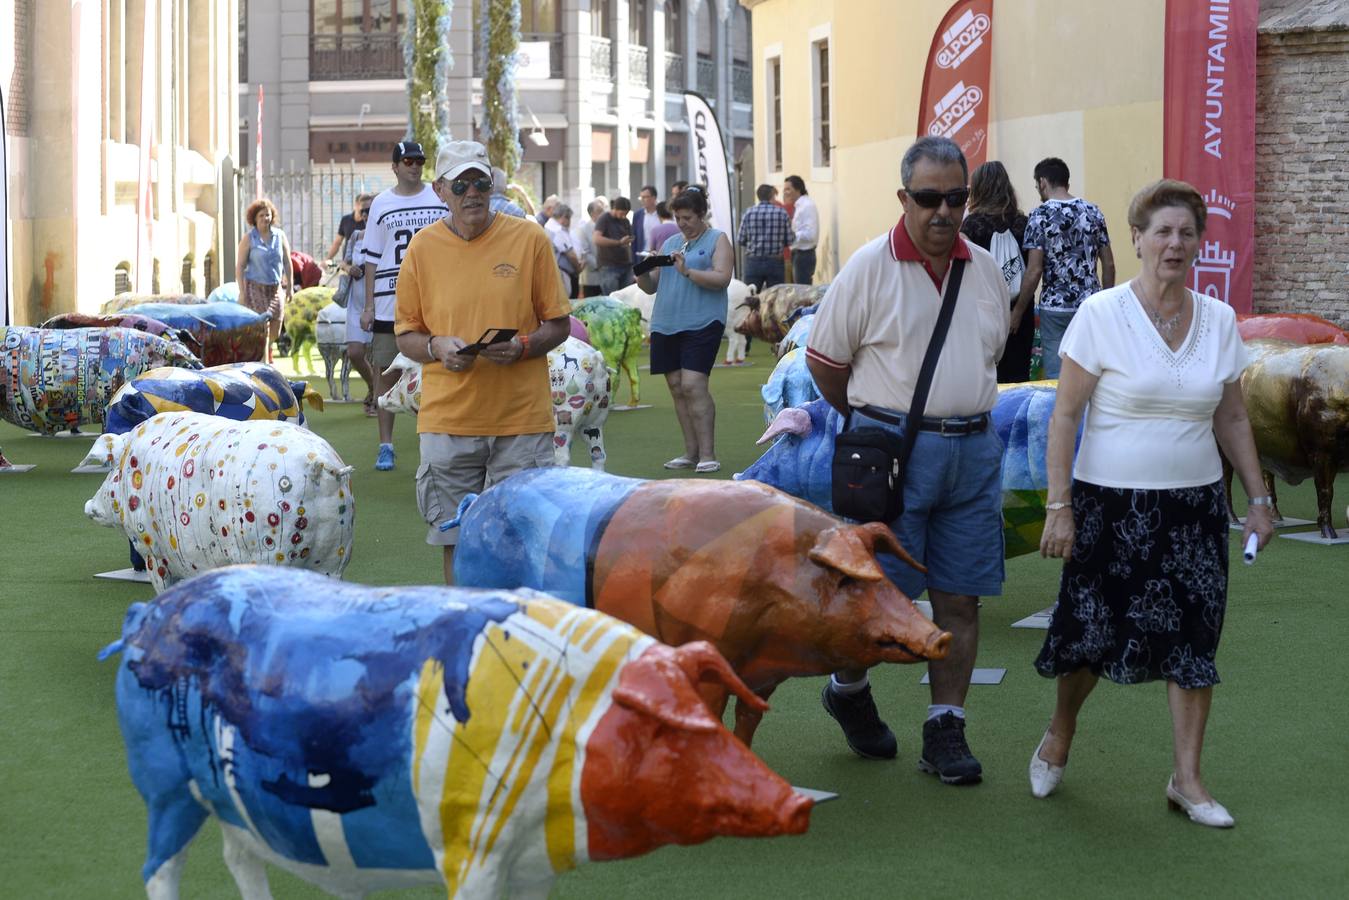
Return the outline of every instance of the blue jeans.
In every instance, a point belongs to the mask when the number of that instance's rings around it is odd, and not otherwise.
[[[816,265],[816,250],[813,248],[808,250],[793,250],[791,256],[793,268],[793,282],[797,284],[812,284]]]
[[[935,432],[920,431],[907,465],[904,486],[905,512],[889,525],[902,547],[929,569],[926,575],[887,553],[878,557],[887,576],[911,599],[917,599],[929,586],[946,593],[974,596],[1000,596],[1005,575],[1001,475],[1003,444],[991,424],[985,432],[959,436],[944,436]],[[875,420],[854,409],[851,427],[873,426],[902,435],[903,427]]]
[[[619,266],[609,266],[601,267],[598,272],[601,289],[601,294],[610,295],[633,283],[635,279],[630,265],[621,265]]]
[[[783,283],[785,278],[785,263],[781,257],[764,257],[746,256],[744,274],[746,283],[756,286],[760,292],[765,288]]]
[[[1039,312],[1042,353],[1042,378],[1047,379],[1057,379],[1060,373],[1061,361],[1059,354],[1059,347],[1064,334],[1076,310],[1072,309],[1053,309],[1041,308]]]

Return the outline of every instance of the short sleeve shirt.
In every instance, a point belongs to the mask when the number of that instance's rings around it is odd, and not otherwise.
[[[835,368],[849,367],[848,402],[855,408],[870,405],[902,413],[909,409],[926,348],[934,330],[950,270],[945,273],[939,290],[924,263],[906,258],[916,254],[901,222],[890,232],[864,245],[849,259],[830,286],[817,313],[807,343],[807,356]],[[961,240],[968,258],[949,330],[935,371],[925,411],[928,416],[947,417],[977,415],[991,410],[997,398],[996,366],[1009,332],[1010,314],[1002,272],[990,254]]]
[[[1167,347],[1128,283],[1097,293],[1083,303],[1071,320],[1060,345],[1060,354],[1099,378],[1089,402],[1083,435],[1074,466],[1075,478],[1104,487],[1159,489],[1209,485],[1222,477],[1221,462],[1212,429],[1214,414],[1226,384],[1237,381],[1247,363],[1246,349],[1237,330],[1234,310],[1222,302],[1190,291],[1194,312],[1189,333],[1177,351]]]
[[[361,263],[373,263],[376,267],[374,283],[366,288],[373,291],[376,320],[386,322],[394,321],[396,286],[401,264],[413,236],[421,229],[443,218],[448,211],[430,185],[426,184],[421,192],[413,196],[402,196],[389,189],[382,192],[372,202],[363,243]]]
[[[439,336],[457,336],[470,343],[491,328],[513,328],[525,334],[535,331],[541,322],[567,316],[570,311],[548,235],[532,221],[497,213],[487,229],[472,241],[463,240],[441,221],[414,235],[398,274],[396,333],[418,332]],[[542,355],[502,366],[480,359],[466,372],[450,372],[438,363],[424,364],[422,399],[417,425],[419,433],[496,436],[549,433],[555,429],[547,358]]]
[[[606,211],[597,219],[594,232],[616,240],[633,235],[632,222],[626,218],[621,219]],[[595,244],[597,263],[600,267],[632,265],[632,246],[603,246]]]
[[[1044,255],[1040,307],[1073,311],[1083,300],[1102,289],[1096,270],[1096,262],[1100,249],[1110,243],[1104,216],[1096,206],[1079,197],[1064,201],[1048,200],[1029,213],[1023,241],[1023,251],[1040,249]]]

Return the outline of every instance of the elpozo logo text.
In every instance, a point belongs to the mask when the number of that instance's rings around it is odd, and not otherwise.
[[[929,135],[951,138],[971,119],[979,105],[983,102],[984,94],[978,86],[967,86],[961,80],[933,106],[936,118],[929,126]]]
[[[980,47],[991,28],[990,18],[982,13],[975,15],[967,10],[943,35],[943,46],[936,56],[937,66],[946,69],[954,69]]]

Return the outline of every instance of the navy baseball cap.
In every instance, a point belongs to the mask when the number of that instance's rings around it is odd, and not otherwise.
[[[392,150],[392,162],[399,162],[404,158],[420,158],[424,160],[426,156],[421,144],[415,141],[399,141]]]

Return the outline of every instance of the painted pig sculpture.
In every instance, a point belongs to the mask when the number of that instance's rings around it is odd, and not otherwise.
[[[129,313],[115,313],[99,315],[79,313],[66,313],[50,318],[39,327],[46,329],[63,329],[93,327],[113,327],[130,328],[183,343],[186,350],[199,358],[202,348],[191,333],[170,327],[164,323],[146,316]]]
[[[121,386],[146,370],[167,366],[197,369],[202,364],[182,343],[133,329],[121,328],[83,328],[51,330],[13,326],[0,328],[0,417],[18,426],[42,434],[52,434],[84,425],[103,423],[108,402]]]
[[[1337,473],[1349,471],[1349,346],[1327,343],[1299,346],[1280,341],[1255,340],[1246,343],[1250,361],[1241,378],[1241,387],[1269,493],[1275,495],[1271,472],[1294,486],[1311,476],[1316,489],[1318,513],[1317,522],[1322,536],[1331,540],[1338,536],[1333,524],[1333,488]],[[1230,500],[1230,467],[1224,466],[1228,482],[1229,516],[1235,520]],[[1280,518],[1276,505],[1273,516]]]
[[[789,330],[792,312],[798,308],[819,304],[828,288],[828,284],[812,285],[780,284],[765,289],[755,297],[747,298],[749,313],[737,330],[750,337],[760,338],[770,343],[776,343],[784,339]]]
[[[112,468],[95,496],[85,504],[85,513],[98,524],[121,529],[145,559],[151,582],[157,591],[200,572],[234,563],[253,562],[313,569],[339,578],[350,560],[354,520],[351,472],[328,443],[306,429],[292,423],[260,420],[239,422],[212,415],[187,412],[158,414],[124,435],[100,435],[91,454],[113,457]]]
[[[728,341],[725,365],[735,365],[744,361],[747,344],[746,336],[735,329],[748,317],[750,310],[747,301],[756,295],[757,288],[733,277],[727,288],[728,302],[725,335]],[[642,318],[641,326],[644,339],[649,341],[651,316],[654,307],[655,295],[646,293],[635,283],[609,295],[610,299],[618,300],[639,310]]]
[[[101,314],[115,313],[137,305],[150,304],[193,305],[202,304],[206,302],[201,296],[193,294],[147,294],[121,293],[104,302],[99,310]]]
[[[256,312],[238,303],[229,302],[203,303],[188,305],[178,305],[163,303],[148,303],[130,307],[126,311],[160,320],[171,327],[189,332],[202,346],[201,360],[206,366],[213,366],[236,362],[256,361],[265,359],[269,314]]]
[[[1283,340],[1298,344],[1317,344],[1328,343],[1349,346],[1349,334],[1333,323],[1320,317],[1309,314],[1281,313],[1261,315],[1238,315],[1238,331],[1243,341],[1262,339]]]
[[[341,399],[350,403],[350,382],[351,360],[347,353],[346,327],[347,309],[331,301],[319,311],[315,325],[317,345],[323,361],[330,398],[336,401],[339,397],[337,389],[339,379],[341,388]]]
[[[283,323],[284,327],[284,340],[278,340],[278,349],[282,354],[291,356],[292,370],[298,374],[302,358],[310,375],[315,374],[310,352],[317,344],[316,325],[320,311],[331,303],[335,292],[334,287],[314,286],[297,291],[285,306]]]
[[[759,703],[713,648],[701,642],[672,649],[607,616],[535,593],[415,587],[371,588],[329,581],[305,572],[238,566],[200,576],[130,610],[120,638],[100,655],[122,654],[116,681],[117,708],[131,775],[149,810],[149,842],[142,872],[150,897],[175,897],[188,844],[210,814],[221,821],[226,862],[244,897],[267,897],[266,861],[340,896],[427,883],[444,885],[450,898],[545,897],[555,876],[586,862],[632,857],[668,844],[696,844],[720,835],[754,837],[804,833],[813,802],[797,794],[709,715],[696,690],[710,680],[754,705]]]
[[[537,589],[624,620],[670,645],[709,640],[755,693],[765,699],[788,677],[825,674],[842,669],[944,657],[951,637],[938,629],[884,576],[875,556],[883,552],[913,563],[885,526],[847,524],[814,507],[761,484],[680,480],[644,481],[577,469],[526,469],[466,500],[456,521],[461,532],[454,558],[455,582],[464,586]],[[749,745],[763,710],[742,699],[736,703],[736,735]],[[713,687],[705,696],[715,712],[725,710],[726,691]]]
[[[573,337],[568,337],[563,343],[548,353],[549,373],[555,425],[555,466],[570,466],[571,447],[578,435],[585,438],[593,468],[603,472],[607,458],[603,438],[603,428],[609,412],[611,376],[601,352]],[[387,371],[401,371],[399,381],[377,400],[381,408],[391,412],[408,412],[416,416],[420,406],[422,365],[399,353]]]
[[[630,406],[637,406],[640,401],[640,383],[637,374],[637,360],[643,344],[640,314],[636,309],[616,300],[605,297],[598,297],[584,301],[575,307],[572,314],[585,324],[593,346],[603,354],[607,366],[616,373],[611,389],[613,395],[617,396],[622,375],[626,374],[629,380]]]
[[[1002,475],[1005,556],[1009,558],[1037,551],[1045,517],[1044,505],[1047,490],[1046,451],[1049,420],[1057,393],[1054,381],[1000,386],[999,397],[992,411],[993,426],[1004,443]],[[821,398],[799,407],[782,410],[759,441],[760,445],[776,438],[776,442],[744,472],[736,475],[735,479],[759,481],[806,500],[828,511],[832,509],[832,460],[835,437],[842,427],[842,417]]]

